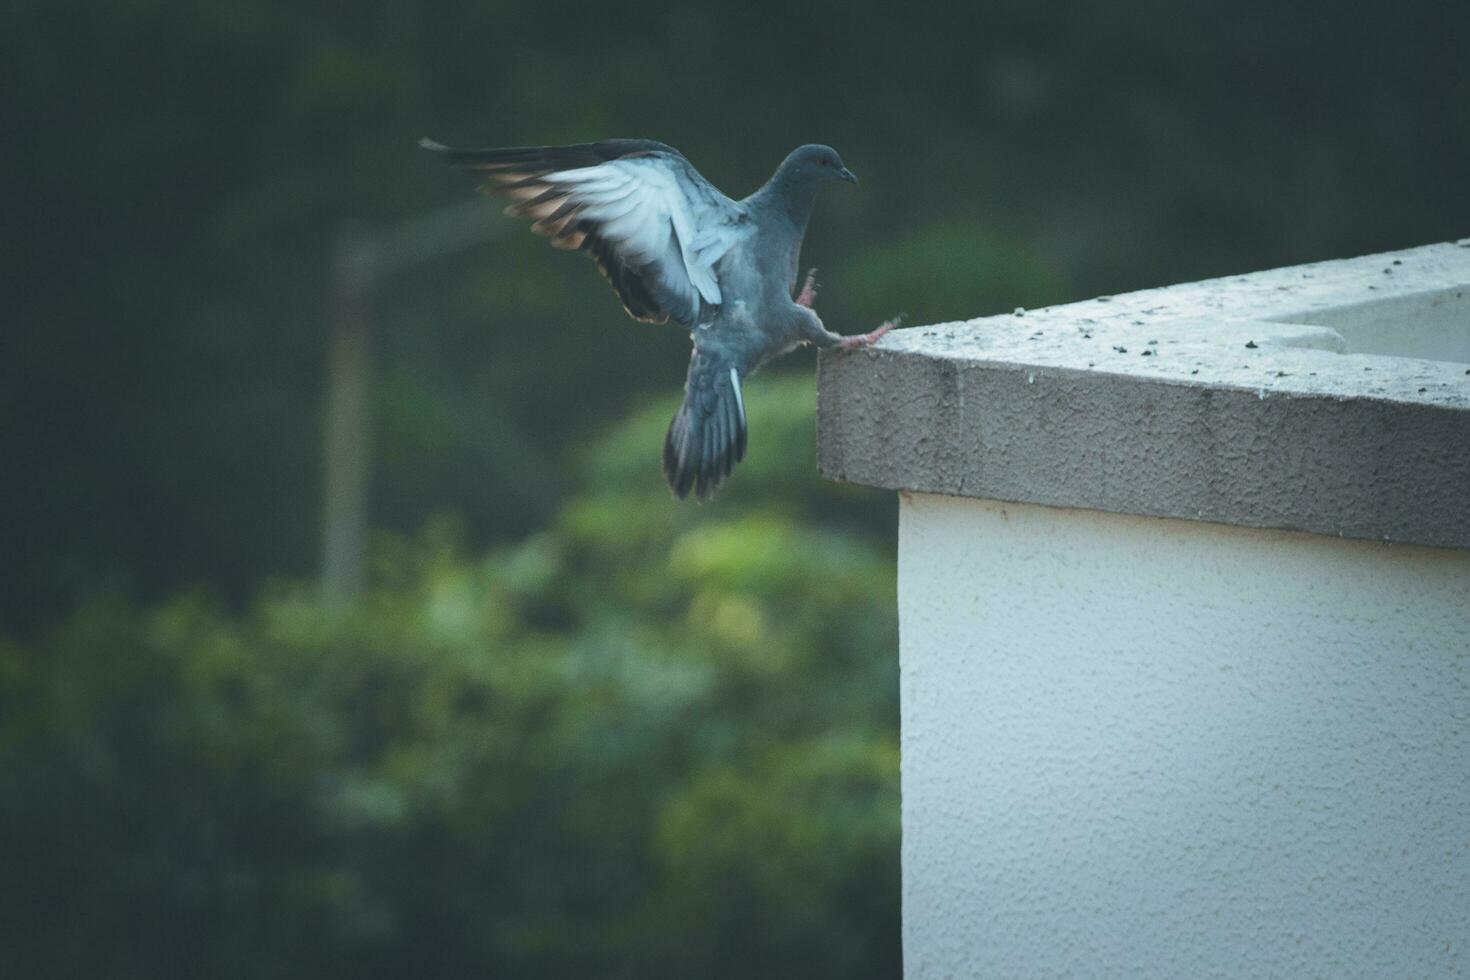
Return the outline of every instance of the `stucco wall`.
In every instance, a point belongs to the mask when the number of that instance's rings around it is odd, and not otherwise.
[[[1470,552],[924,494],[902,494],[899,556],[902,666],[905,977],[1470,977]]]

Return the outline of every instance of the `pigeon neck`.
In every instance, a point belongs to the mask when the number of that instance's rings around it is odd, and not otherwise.
[[[797,178],[782,167],[773,177],[766,187],[766,195],[776,207],[777,211],[787,217],[799,231],[804,231],[811,215],[820,186],[814,182]]]

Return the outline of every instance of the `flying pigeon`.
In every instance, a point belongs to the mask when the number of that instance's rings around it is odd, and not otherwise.
[[[629,316],[648,323],[673,321],[691,331],[693,346],[683,403],[669,425],[663,451],[663,470],[676,497],[708,498],[746,453],[747,429],[742,382],[766,362],[803,344],[848,349],[871,345],[897,323],[892,319],[869,333],[845,337],[828,331],[813,309],[816,292],[815,269],[797,293],[800,248],[818,192],[831,182],[858,182],[831,147],[811,143],[792,151],[762,188],[738,202],[718,191],[676,148],[651,140],[616,139],[577,145],[457,150],[424,138],[419,145],[486,179],[484,189],[512,199],[506,213],[534,219],[533,230],[549,237],[554,247],[588,253],[611,284]]]

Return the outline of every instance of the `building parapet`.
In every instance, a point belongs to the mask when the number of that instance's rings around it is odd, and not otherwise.
[[[830,478],[886,488],[1470,549],[1470,239],[1383,254],[1266,271],[892,333],[873,349],[822,355],[819,368],[819,468]]]

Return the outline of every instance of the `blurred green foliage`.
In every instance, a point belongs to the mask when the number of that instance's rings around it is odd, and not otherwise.
[[[331,618],[306,589],[276,585],[238,616],[196,594],[145,611],[98,601],[34,641],[0,650],[0,817],[7,831],[7,890],[30,904],[0,921],[5,976],[431,977],[506,976],[894,977],[898,973],[897,681],[892,553],[855,528],[866,520],[863,494],[808,482],[805,495],[790,492],[792,461],[812,459],[812,384],[790,378],[751,391],[752,480],[704,509],[672,508],[657,470],[627,462],[667,420],[673,401],[652,405],[583,458],[584,483],[540,533],[479,558],[466,555],[444,523],[418,539],[384,538],[377,547],[375,584],[361,607]]]

